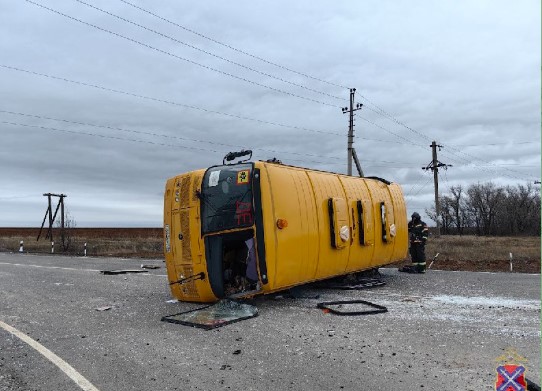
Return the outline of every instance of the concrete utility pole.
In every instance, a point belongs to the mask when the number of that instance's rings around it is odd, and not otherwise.
[[[437,145],[434,140],[430,146],[432,149],[432,161],[426,167],[422,167],[422,169],[427,170],[433,170],[434,180],[435,206],[436,214],[437,233],[437,237],[440,236],[440,220],[439,222],[440,212],[439,196],[438,185],[438,168],[442,167],[446,169],[453,166],[439,162],[437,158],[437,146],[439,150],[444,147]]]
[[[354,112],[361,109],[363,105],[359,103],[356,104],[354,109],[354,98],[356,89],[351,87],[350,92],[350,104],[349,108],[344,106],[342,109],[343,114],[349,113],[349,129],[348,136],[347,159],[347,173],[350,177],[352,174],[352,160],[355,159],[357,168],[361,177],[364,176],[356,154],[353,145],[354,119]]]

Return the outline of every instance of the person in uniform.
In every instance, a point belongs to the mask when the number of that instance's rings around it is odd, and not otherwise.
[[[421,220],[419,213],[415,212],[411,215],[412,219],[408,224],[408,228],[410,245],[409,249],[411,257],[412,265],[403,267],[398,271],[410,273],[425,273],[426,267],[425,246],[428,236],[429,229],[426,223]]]

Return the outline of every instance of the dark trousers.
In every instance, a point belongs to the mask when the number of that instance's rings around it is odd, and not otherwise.
[[[410,253],[412,262],[412,266],[413,266],[419,271],[425,271],[426,267],[425,246],[423,243],[411,243],[410,249]]]

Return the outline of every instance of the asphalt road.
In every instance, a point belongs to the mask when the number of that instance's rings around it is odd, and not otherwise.
[[[157,261],[27,255],[0,253],[0,326],[0,355],[0,390],[74,390],[89,389],[72,379],[46,356],[5,328],[11,325],[52,352],[100,391],[149,390],[495,390],[497,359],[510,347],[526,359],[527,377],[538,382],[540,377],[540,275],[431,271],[424,275],[401,274],[395,269],[381,269],[386,286],[360,291],[302,289],[302,295],[320,298],[282,299],[259,298],[253,301],[260,311],[258,317],[209,331],[160,321],[162,316],[196,308],[201,305],[188,303],[171,303],[163,262]],[[388,307],[388,313],[366,316],[338,316],[316,309],[318,301],[363,299]],[[163,266],[146,274],[102,275],[98,270],[137,269],[141,263]],[[95,310],[110,305],[107,311]]]

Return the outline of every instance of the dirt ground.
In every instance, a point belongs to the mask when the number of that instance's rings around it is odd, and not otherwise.
[[[512,273],[541,273],[541,237],[491,237],[469,236],[430,236],[426,248],[428,267],[435,255],[439,254],[430,268],[438,270],[504,272],[510,272],[510,256],[512,260]],[[87,256],[106,256],[140,258],[154,258],[158,259],[163,257],[162,228],[76,228],[71,231],[72,245],[68,252],[72,255],[83,255],[84,243],[87,243]],[[18,252],[20,240],[24,240],[24,252],[35,253],[50,253],[51,247],[50,240],[45,240],[45,229],[40,240],[36,241],[39,228],[0,228],[0,251],[9,252]],[[59,229],[55,229],[53,233],[55,240],[55,253],[61,253]],[[395,267],[409,264],[410,260],[406,259],[391,266]]]

